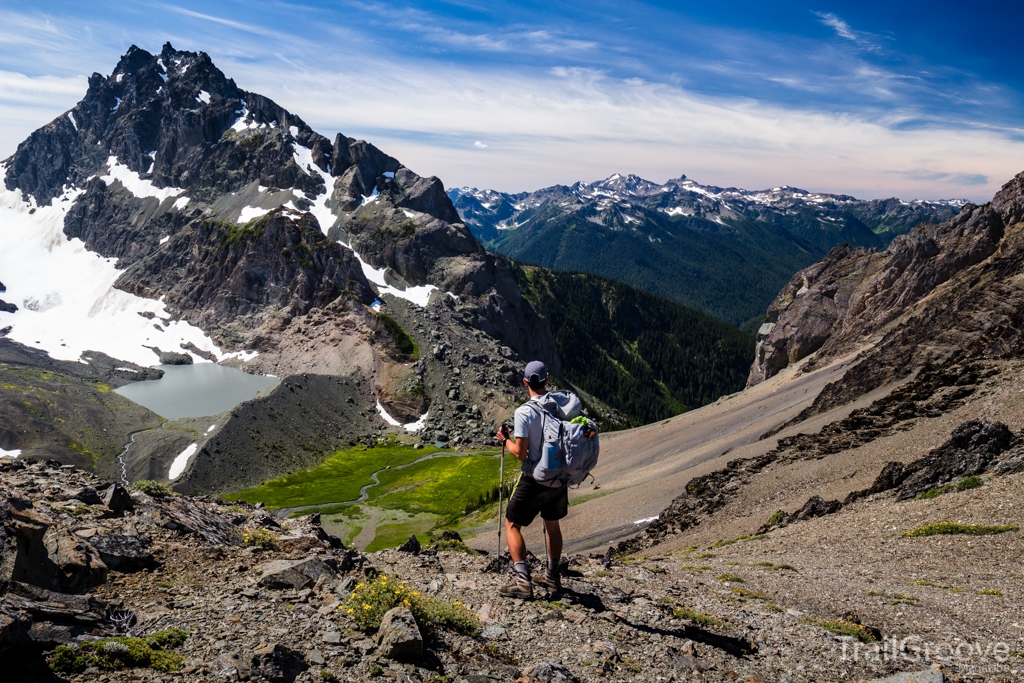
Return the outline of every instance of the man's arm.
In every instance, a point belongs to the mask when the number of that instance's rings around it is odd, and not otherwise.
[[[513,437],[506,442],[506,446],[509,452],[513,454],[520,462],[524,462],[527,458],[528,454],[529,437],[524,436],[517,439]]]
[[[512,436],[506,437],[507,432],[500,428],[495,438],[500,442],[502,439],[506,439],[505,446],[509,452],[517,458],[520,462],[524,462],[528,456],[529,437],[523,436],[517,438]]]

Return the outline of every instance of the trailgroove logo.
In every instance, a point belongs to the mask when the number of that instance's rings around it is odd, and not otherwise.
[[[897,661],[914,662],[922,664],[956,664],[978,672],[1003,672],[1009,670],[1007,663],[1016,655],[1007,642],[978,641],[972,642],[960,639],[947,642],[931,642],[914,635],[902,638],[888,637],[874,643],[864,643],[857,641],[844,641],[842,647],[842,661],[877,663]]]

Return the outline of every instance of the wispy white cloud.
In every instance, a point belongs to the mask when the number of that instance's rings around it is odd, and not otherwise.
[[[478,149],[485,149],[489,147],[490,146],[486,144],[481,141],[478,140],[473,143],[474,147]]]
[[[833,13],[829,13],[813,12],[818,16],[821,23],[833,29],[838,36],[854,43],[864,49],[872,51],[878,51],[882,48],[869,38],[869,34],[856,31],[845,21]]]

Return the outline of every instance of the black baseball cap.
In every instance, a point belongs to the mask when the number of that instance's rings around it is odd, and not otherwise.
[[[536,360],[528,363],[525,368],[524,373],[524,378],[530,382],[544,382],[547,378],[547,370],[545,365],[542,361]]]

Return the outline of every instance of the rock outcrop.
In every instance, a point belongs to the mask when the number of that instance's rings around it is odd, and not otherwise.
[[[1024,260],[1024,223],[1020,222],[1024,207],[1024,178],[1017,176],[1000,190],[988,205],[965,205],[958,216],[940,225],[925,224],[898,238],[883,252],[839,246],[820,262],[796,274],[772,306],[758,336],[757,354],[747,385],[753,385],[813,353],[807,368],[821,367],[835,359],[860,350],[859,360],[842,380],[826,388],[815,402],[815,413],[846,402],[866,392],[929,367],[940,366],[954,360],[1012,357],[1020,347],[1020,305],[1024,295],[1016,277]]]

